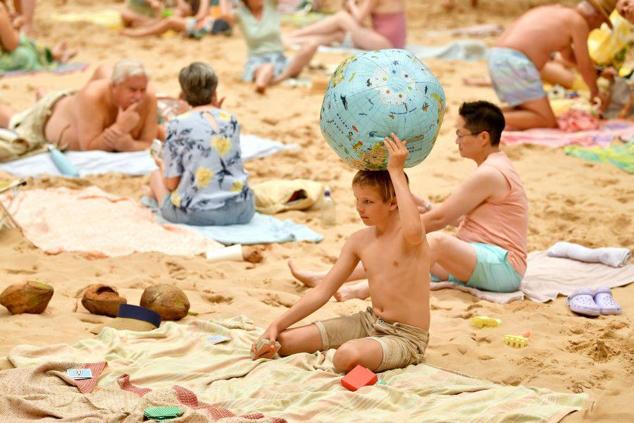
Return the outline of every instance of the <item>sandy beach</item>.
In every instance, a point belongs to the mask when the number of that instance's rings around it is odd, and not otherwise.
[[[63,75],[44,74],[0,79],[0,101],[20,110],[32,104],[37,90],[76,89],[86,81],[97,64],[126,57],[143,60],[157,93],[177,96],[179,68],[195,60],[210,62],[220,76],[219,96],[226,96],[224,107],[236,114],[245,132],[299,145],[302,150],[282,153],[246,163],[252,184],[271,179],[307,178],[322,182],[332,187],[338,225],[323,228],[318,211],[291,211],[276,216],[305,224],[324,234],[324,242],[275,244],[263,247],[263,263],[231,262],[208,264],[204,257],[174,257],[152,252],[121,257],[89,260],[79,253],[45,254],[14,230],[0,230],[0,290],[11,284],[37,279],[53,286],[56,292],[44,315],[12,315],[0,308],[0,358],[19,344],[72,343],[92,335],[90,330],[109,319],[89,314],[79,303],[84,286],[100,282],[117,287],[130,303],[138,302],[144,288],[156,283],[171,283],[186,291],[196,315],[184,319],[222,318],[245,314],[262,328],[297,300],[307,290],[292,278],[286,263],[290,259],[311,269],[326,270],[333,264],[346,237],[363,226],[356,212],[350,186],[354,170],[343,163],[321,138],[319,120],[322,92],[284,85],[270,89],[265,96],[254,96],[252,87],[239,81],[247,50],[239,35],[188,40],[175,36],[137,40],[120,38],[115,31],[85,23],[58,24],[46,18],[55,13],[84,12],[122,6],[120,2],[81,0],[39,2],[36,21],[40,40],[49,44],[64,40],[80,51],[75,61],[91,64],[86,72]],[[566,417],[564,421],[621,422],[634,421],[634,326],[634,285],[612,290],[624,314],[590,319],[571,314],[563,297],[545,305],[525,300],[504,305],[487,302],[455,290],[433,291],[431,302],[432,318],[426,364],[503,384],[542,387],[561,392],[588,393],[594,405],[589,409]],[[544,250],[558,241],[576,242],[591,247],[617,246],[634,249],[634,183],[631,175],[607,164],[597,164],[566,156],[562,149],[523,145],[503,148],[520,172],[530,202],[528,251]],[[462,78],[487,76],[486,63],[431,60],[426,62],[444,86],[449,108],[434,151],[422,164],[408,170],[412,190],[441,202],[476,166],[460,156],[455,143],[453,124],[462,101],[481,99],[498,102],[492,88],[464,86]],[[479,10],[472,10],[464,0],[452,15],[447,15],[436,1],[412,0],[408,2],[409,42],[428,45],[442,44],[458,37],[426,32],[485,23],[507,24],[537,1],[482,0]],[[140,200],[148,179],[114,174],[75,180],[53,177],[29,179],[28,188],[97,186],[110,193]],[[367,308],[368,302],[355,300],[339,303],[333,300],[306,321],[339,316]],[[501,318],[505,326],[482,332],[470,326],[469,318],[478,313]],[[501,342],[504,334],[532,331],[529,348],[513,349]],[[319,52],[313,61],[327,66],[339,63],[346,56]],[[311,69],[302,76],[320,82],[329,78],[323,70]],[[12,367],[4,358],[0,368]],[[490,44],[492,36],[480,39]]]

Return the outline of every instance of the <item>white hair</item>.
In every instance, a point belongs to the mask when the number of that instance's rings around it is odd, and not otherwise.
[[[114,67],[112,73],[111,78],[112,84],[119,84],[131,77],[138,76],[147,76],[147,74],[142,63],[138,61],[129,59],[124,59],[117,62]]]

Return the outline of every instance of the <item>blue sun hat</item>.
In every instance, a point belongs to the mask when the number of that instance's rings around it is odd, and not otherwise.
[[[386,169],[388,155],[383,143],[384,138],[393,133],[406,142],[410,154],[404,166],[411,167],[423,161],[431,151],[437,138],[446,108],[445,94],[438,80],[422,62],[407,50],[387,49],[377,51],[365,52],[349,57],[337,69],[331,79],[323,101],[320,117],[321,132],[328,143],[342,159],[354,168],[368,170]]]

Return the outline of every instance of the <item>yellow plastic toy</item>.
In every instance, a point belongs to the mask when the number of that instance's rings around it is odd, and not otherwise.
[[[473,326],[478,328],[489,327],[497,327],[502,323],[501,319],[494,318],[482,315],[478,315],[471,318],[471,322]]]
[[[590,56],[594,62],[600,65],[614,65],[618,68],[622,63],[622,58],[618,57],[625,48],[627,47],[631,31],[631,24],[625,19],[619,15],[615,10],[610,17],[613,27],[612,31],[605,25],[591,32],[588,39],[588,47]]]
[[[509,346],[516,348],[520,348],[527,347],[528,345],[528,340],[526,337],[518,335],[505,335],[504,338],[504,343]]]

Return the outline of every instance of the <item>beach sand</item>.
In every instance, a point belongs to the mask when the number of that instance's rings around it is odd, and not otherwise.
[[[308,225],[324,233],[325,239],[321,244],[295,243],[267,246],[262,264],[225,262],[208,265],[203,257],[170,257],[155,252],[90,261],[75,253],[46,256],[15,230],[0,231],[0,290],[11,284],[37,279],[55,286],[55,294],[44,315],[10,315],[3,307],[0,311],[0,356],[4,357],[16,344],[70,343],[91,336],[90,330],[108,318],[88,314],[79,303],[83,287],[97,282],[114,286],[134,304],[145,287],[155,283],[170,283],[186,290],[197,318],[223,318],[245,313],[262,328],[296,301],[306,290],[292,279],[286,263],[291,258],[302,266],[323,271],[332,265],[346,237],[362,226],[354,207],[350,184],[354,170],[343,164],[322,139],[318,125],[322,94],[302,88],[276,87],[265,96],[254,96],[251,86],[239,81],[246,50],[240,36],[183,41],[179,36],[138,40],[120,39],[116,32],[87,23],[58,24],[45,19],[53,13],[100,10],[121,5],[110,1],[73,0],[63,1],[39,2],[37,12],[38,32],[46,43],[64,40],[81,51],[75,60],[92,64],[88,72],[65,75],[38,74],[34,76],[0,79],[0,100],[19,110],[32,104],[37,89],[79,88],[88,78],[95,64],[126,57],[144,60],[158,93],[178,95],[177,71],[194,59],[210,62],[220,74],[220,96],[226,96],[225,108],[236,113],[244,131],[300,145],[302,151],[284,153],[246,164],[253,183],[273,178],[310,178],[331,185],[337,208],[337,227],[322,228],[318,211],[288,212],[278,216]],[[563,297],[547,305],[527,301],[501,305],[477,300],[468,294],[452,290],[433,291],[431,334],[425,361],[432,365],[504,384],[544,387],[563,392],[587,392],[594,402],[593,408],[567,417],[565,421],[634,421],[632,386],[634,382],[634,285],[612,291],[624,310],[624,315],[589,319],[571,314]],[[564,151],[532,146],[504,147],[520,172],[530,201],[529,250],[543,250],[561,239],[594,247],[615,245],[634,249],[634,185],[632,176],[609,165],[596,164],[565,156]],[[424,163],[408,171],[413,191],[441,202],[475,166],[459,156],[454,140],[453,122],[461,101],[479,99],[497,101],[491,88],[464,87],[462,78],[487,76],[485,63],[427,61],[445,88],[449,109],[435,149]],[[436,1],[409,0],[410,42],[435,45],[452,39],[447,36],[426,37],[425,31],[486,23],[507,24],[533,2],[482,1],[481,9],[473,11],[463,1],[453,16],[446,16]],[[73,181],[52,177],[30,182],[30,187],[81,187],[92,183],[112,193],[140,199],[147,178],[108,175]],[[338,303],[333,300],[306,321],[347,314],[365,308],[368,303],[358,300]],[[468,319],[476,313],[502,318],[503,327],[481,331],[470,326]],[[528,330],[532,332],[528,349],[513,349],[502,343],[503,334],[518,334]],[[336,54],[318,54],[314,63],[337,64],[344,56]],[[322,70],[312,70],[303,75],[314,80],[327,80]],[[3,359],[1,368],[11,366]]]

